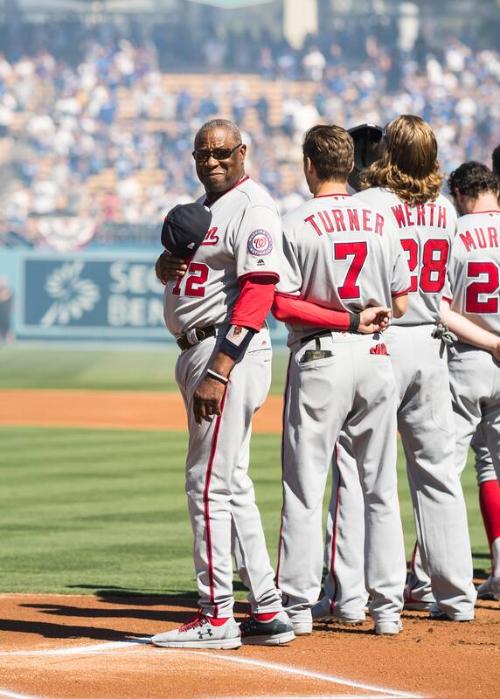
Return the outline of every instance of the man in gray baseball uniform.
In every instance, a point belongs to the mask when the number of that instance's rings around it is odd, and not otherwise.
[[[463,164],[450,175],[448,184],[459,214],[457,233],[452,248],[448,272],[451,294],[444,298],[443,318],[459,339],[449,353],[450,382],[456,430],[456,465],[460,472],[465,468],[469,444],[474,437],[474,450],[479,457],[476,462],[481,509],[492,555],[492,574],[477,592],[482,598],[488,593],[500,600],[500,458],[500,208],[498,204],[499,180],[483,163],[468,162]],[[463,320],[472,322],[475,332],[473,336]]]
[[[428,609],[432,618],[462,621],[473,620],[476,594],[472,580],[472,561],[464,497],[455,463],[455,435],[446,357],[441,339],[435,335],[440,319],[440,303],[445,285],[447,263],[456,228],[456,214],[450,202],[439,194],[442,180],[437,159],[437,143],[431,128],[419,117],[404,114],[386,126],[380,158],[365,172],[364,183],[370,187],[353,198],[376,206],[396,227],[398,237],[407,257],[411,278],[408,313],[394,321],[385,335],[399,390],[398,425],[404,448],[420,553],[410,576],[405,603],[411,608]],[[313,612],[316,617],[324,616],[326,607],[342,609],[346,586],[339,577],[346,572],[336,566],[336,560],[347,561],[348,579],[362,579],[364,570],[360,563],[364,540],[355,536],[338,539],[325,589],[335,594],[335,599],[321,600]],[[338,529],[346,528],[351,518],[363,518],[362,508],[357,499],[349,497],[343,502],[339,497],[332,502],[332,518]],[[347,469],[353,458],[348,443],[347,448],[339,450],[340,471]],[[361,615],[366,593],[358,593],[357,613]],[[349,599],[352,619],[356,608],[355,600]],[[349,555],[352,548],[358,553],[353,556]]]
[[[205,189],[204,204],[209,206],[212,216],[210,228],[194,255],[187,261],[162,255],[156,272],[165,284],[164,309],[167,328],[174,335],[181,350],[176,366],[176,379],[184,400],[188,417],[189,443],[186,465],[186,490],[194,538],[194,561],[198,586],[200,611],[191,621],[177,629],[153,636],[152,643],[162,647],[237,648],[241,643],[278,645],[294,639],[293,629],[283,610],[279,593],[276,587],[248,469],[252,416],[265,400],[271,382],[271,346],[265,318],[270,309],[279,275],[281,250],[281,224],[275,205],[266,191],[244,174],[246,149],[237,126],[226,120],[214,120],[202,126],[196,135],[193,153],[197,174]],[[231,530],[234,525],[245,565],[252,614],[239,627],[233,616]]]
[[[316,126],[306,134],[303,146],[305,178],[314,197],[284,219],[284,252],[289,266],[282,276],[275,303],[279,318],[287,321],[291,353],[285,393],[283,449],[284,496],[277,581],[296,634],[309,634],[312,629],[311,605],[317,600],[321,584],[322,554],[322,505],[327,476],[341,430],[347,433],[351,441],[365,503],[367,543],[366,583],[372,595],[371,608],[377,634],[399,634],[405,575],[405,560],[396,481],[396,419],[397,391],[389,356],[379,334],[365,335],[358,333],[358,314],[368,306],[382,306],[399,317],[406,311],[409,273],[392,223],[373,207],[349,197],[346,186],[353,163],[353,144],[351,136],[339,126]],[[351,332],[322,330],[320,317],[333,311],[352,314]],[[304,322],[299,306],[293,301],[298,297],[302,303],[316,304],[319,316],[316,326]]]

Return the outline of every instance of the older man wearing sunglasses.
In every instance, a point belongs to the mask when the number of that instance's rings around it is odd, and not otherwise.
[[[249,451],[252,418],[267,396],[271,379],[271,344],[265,320],[273,301],[275,285],[279,278],[281,251],[281,225],[276,207],[268,192],[246,175],[244,167],[246,151],[239,129],[230,121],[219,119],[205,123],[196,135],[193,154],[197,174],[205,189],[205,196],[200,200],[212,213],[210,229],[190,260],[184,260],[163,254],[157,264],[157,275],[165,285],[165,322],[182,351],[176,363],[176,377],[188,413],[189,443],[186,465],[186,489],[194,538],[194,558],[199,594],[200,611],[191,621],[177,629],[153,636],[152,643],[165,647],[238,648],[242,643],[278,645],[294,640],[293,628],[283,609],[274,581],[252,483],[248,475]],[[238,539],[252,614],[239,627],[233,617],[231,538],[232,526]]]

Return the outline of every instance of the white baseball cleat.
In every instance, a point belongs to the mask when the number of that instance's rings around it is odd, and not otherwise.
[[[151,644],[161,647],[182,648],[236,649],[241,646],[240,628],[232,616],[226,619],[214,619],[206,616],[200,611],[193,619],[175,630],[157,634],[151,638]]]
[[[496,576],[490,575],[485,582],[478,586],[477,591],[477,595],[478,599],[485,600],[494,600],[492,599],[500,600],[500,576]]]
[[[462,613],[450,614],[442,610],[437,603],[432,605],[429,614],[430,620],[443,621],[469,622],[474,620],[474,610],[469,613]]]
[[[312,621],[295,621],[291,619],[293,630],[295,636],[303,636],[312,634]]]
[[[375,633],[378,635],[385,635],[392,636],[397,635],[403,630],[403,626],[401,621],[390,621],[380,620],[375,623]]]

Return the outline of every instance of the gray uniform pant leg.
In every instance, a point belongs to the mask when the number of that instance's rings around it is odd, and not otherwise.
[[[497,479],[495,468],[493,464],[493,459],[487,444],[487,440],[483,425],[479,424],[473,437],[470,445],[474,453],[474,464],[476,472],[476,478],[478,486],[485,482]]]
[[[487,448],[498,479],[500,476],[500,363],[489,353],[458,342],[449,360],[450,382],[457,435],[457,463],[464,469],[467,457],[467,451],[472,435],[478,429],[475,445],[477,449],[481,448],[478,442],[482,442],[482,449]],[[483,473],[481,480],[491,480]],[[487,473],[488,469],[484,466],[481,470]]]
[[[278,582],[283,594],[284,604],[291,615],[303,618],[319,595],[323,552],[321,530],[322,503],[328,470],[340,431],[343,426],[353,444],[358,472],[364,491],[366,518],[370,532],[368,536],[369,561],[366,574],[369,587],[376,600],[372,610],[376,619],[397,619],[401,610],[405,571],[404,552],[396,484],[396,467],[395,385],[390,362],[386,357],[370,355],[368,342],[344,338],[331,345],[335,353],[333,357],[304,364],[300,361],[304,351],[293,352],[286,395],[284,444],[284,505]],[[322,338],[322,349],[330,347]]]
[[[465,503],[455,456],[455,432],[451,403],[446,356],[442,351],[441,342],[431,337],[431,326],[394,327],[389,330],[388,341],[402,400],[398,413],[398,423],[406,458],[408,475],[414,510],[418,544],[423,568],[429,575],[434,596],[441,609],[453,618],[471,617],[476,596],[472,581],[473,569]]]
[[[329,600],[332,616],[356,619],[363,616],[368,597],[365,582],[365,523],[364,500],[356,460],[352,453],[352,446],[344,431],[339,438],[333,460],[332,489],[329,506],[325,540],[325,551],[324,555],[326,574],[323,583],[323,595]]]
[[[194,561],[199,592],[199,606],[209,615],[222,617],[231,616],[234,602],[232,586],[231,532],[233,526],[238,537],[249,581],[254,608],[258,611],[277,611],[281,609],[280,597],[276,588],[252,485],[247,473],[252,416],[266,398],[271,378],[271,350],[251,351],[251,345],[242,361],[233,369],[226,393],[222,415],[198,426],[194,420],[192,409],[193,395],[214,350],[215,340],[207,339],[179,356],[176,368],[176,378],[184,398],[188,415],[189,443],[186,465],[186,490],[194,538]]]

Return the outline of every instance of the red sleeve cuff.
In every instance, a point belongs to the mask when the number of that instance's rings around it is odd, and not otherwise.
[[[392,298],[396,298],[401,296],[406,295],[410,292],[411,287],[409,287],[404,290],[397,292],[393,292],[392,294]]]

